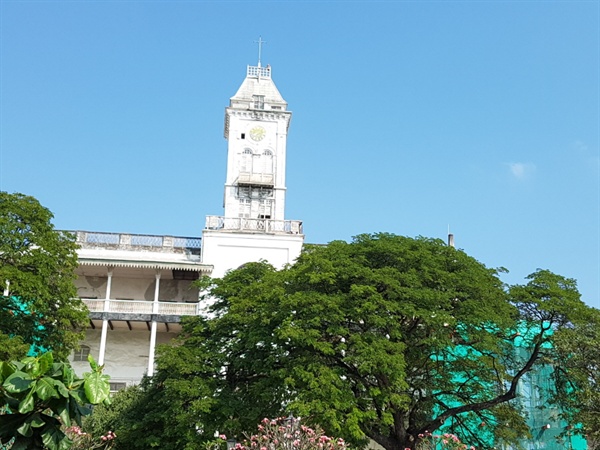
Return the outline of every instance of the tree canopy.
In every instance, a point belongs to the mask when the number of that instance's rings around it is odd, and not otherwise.
[[[442,429],[458,435],[462,441],[485,449],[502,442],[515,442],[529,433],[517,399],[519,382],[538,367],[551,367],[558,387],[547,393],[549,400],[563,406],[568,392],[579,388],[585,369],[577,358],[571,359],[569,370],[563,370],[562,361],[570,349],[554,345],[563,335],[589,323],[592,311],[581,302],[574,281],[541,269],[531,275],[526,285],[505,287],[494,270],[439,240],[423,238],[414,239],[388,234],[358,235],[352,242],[334,241],[325,246],[307,246],[295,264],[278,272],[266,263],[249,263],[218,280],[203,280],[212,303],[208,316],[187,319],[177,346],[162,348],[154,383],[145,390],[162,399],[161,410],[137,415],[142,429],[145,417],[160,421],[177,435],[179,448],[211,438],[216,430],[234,436],[250,430],[264,417],[276,417],[292,412],[308,424],[316,424],[356,445],[372,439],[388,450],[414,449],[431,432]]]
[[[0,317],[0,359],[9,360],[18,358],[31,349],[51,349],[57,359],[64,359],[83,337],[81,331],[87,319],[87,310],[79,299],[73,282],[77,265],[76,246],[73,235],[55,230],[51,221],[54,215],[34,198],[26,195],[0,192],[0,295]]]

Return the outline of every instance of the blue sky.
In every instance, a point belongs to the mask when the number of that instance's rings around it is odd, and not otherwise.
[[[293,113],[288,142],[286,218],[303,220],[307,242],[322,243],[366,232],[386,231],[411,236],[446,237],[449,225],[458,246],[490,267],[508,267],[505,282],[519,283],[538,267],[577,279],[585,302],[600,308],[600,212],[599,127],[600,5],[598,1],[180,1],[0,1],[0,134],[0,189],[33,195],[54,212],[57,229],[200,236],[206,215],[221,214],[227,145],[223,135],[224,108],[243,80],[247,64],[256,64],[258,35],[265,39],[262,62],[273,67],[273,78]]]

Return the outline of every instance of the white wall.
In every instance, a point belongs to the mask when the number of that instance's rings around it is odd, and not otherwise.
[[[150,339],[150,331],[112,330],[108,329],[107,338],[104,373],[111,375],[111,381],[139,381],[147,371]],[[86,330],[86,337],[82,344],[90,347],[90,353],[97,362],[99,353],[101,330]],[[71,356],[72,365],[77,374],[81,376],[85,372],[90,372],[89,362],[73,362]],[[176,333],[157,333],[157,345],[168,343],[175,337]]]
[[[303,235],[273,235],[261,233],[239,233],[220,231],[204,230],[202,252],[204,264],[212,264],[214,268],[211,276],[216,278],[221,277],[230,269],[235,269],[248,262],[256,262],[260,260],[266,260],[278,269],[287,264],[292,264],[300,254],[303,242]]]

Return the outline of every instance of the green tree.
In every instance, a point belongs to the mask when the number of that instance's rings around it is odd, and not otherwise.
[[[73,235],[55,230],[51,221],[54,215],[34,198],[26,195],[0,192],[0,295],[0,321],[0,360],[12,360],[24,355],[29,348],[52,350],[57,359],[64,359],[83,337],[82,331],[87,319],[87,310],[79,299],[73,282],[77,265],[76,246]]]
[[[179,429],[197,429],[206,440],[217,431],[238,436],[263,417],[275,417],[291,410],[308,424],[320,425],[329,433],[339,435],[357,445],[372,439],[388,450],[414,449],[429,432],[443,429],[480,448],[492,447],[494,441],[515,442],[529,432],[516,398],[520,379],[541,364],[560,366],[559,355],[552,345],[561,328],[577,328],[589,310],[580,300],[574,282],[544,271],[535,272],[527,285],[506,289],[493,270],[439,240],[422,238],[414,239],[387,234],[360,235],[350,243],[335,241],[326,246],[308,246],[295,265],[278,272],[265,263],[251,263],[213,282],[209,292],[214,301],[209,318],[193,318],[185,323],[179,345],[164,349],[158,360],[158,381],[164,397],[177,399],[168,417],[178,417]]]
[[[63,427],[70,427],[75,423],[81,426],[81,417],[92,412],[84,405],[108,402],[110,394],[108,376],[102,374],[102,369],[90,357],[91,372],[85,373],[83,379],[78,378],[68,363],[63,362],[55,363],[51,352],[47,352],[38,357],[28,357],[20,361],[0,362],[0,440],[0,444],[8,444],[11,450],[47,449],[52,450],[68,450],[72,443],[63,431]]]
[[[145,378],[140,385],[129,387],[117,393],[109,405],[100,405],[94,409],[93,414],[84,420],[84,430],[95,437],[111,429],[118,437],[114,442],[114,450],[146,450],[150,448],[159,448],[163,450],[196,450],[203,447],[203,435],[197,427],[199,423],[199,417],[194,417],[194,411],[197,411],[197,397],[207,395],[206,391],[194,391],[193,387],[203,385],[203,380],[199,378],[188,383],[183,389],[176,380],[170,379],[165,386],[165,378],[161,374],[151,379]]]
[[[515,293],[520,299],[529,299],[543,298],[549,303],[554,303],[554,308],[547,308],[546,314],[558,317],[568,314],[573,320],[555,328],[552,344],[552,359],[548,362],[553,365],[553,382],[551,391],[548,395],[555,405],[562,406],[562,417],[570,425],[563,434],[567,436],[579,431],[586,437],[589,449],[597,448],[600,441],[600,375],[598,370],[600,362],[600,311],[593,308],[582,308],[575,314],[563,310],[563,305],[573,305],[573,302],[564,301],[563,297],[569,295],[575,298],[577,294],[575,281],[561,277],[546,271],[538,271],[530,277],[530,281],[527,285],[518,287]]]

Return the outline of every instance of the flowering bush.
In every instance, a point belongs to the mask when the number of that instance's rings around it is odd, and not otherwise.
[[[476,450],[474,446],[469,446],[461,442],[459,438],[455,435],[450,433],[438,434],[433,434],[429,432],[417,435],[421,439],[417,447],[418,450],[434,450],[438,449],[449,450]],[[404,450],[411,450],[407,448]]]
[[[108,450],[112,448],[116,437],[116,434],[111,431],[109,431],[104,435],[99,438],[95,438],[90,434],[82,431],[80,427],[77,426],[74,426],[66,428],[65,433],[72,442],[71,450],[90,450],[97,449]]]
[[[258,432],[250,436],[241,443],[235,444],[235,450],[346,450],[346,443],[342,438],[336,439],[325,435],[322,429],[318,428],[314,429],[300,424],[298,419],[281,417],[276,419],[263,419],[258,426]],[[221,440],[226,437],[220,436]]]

